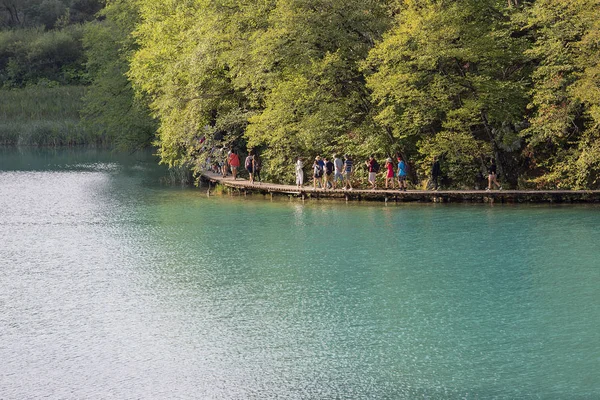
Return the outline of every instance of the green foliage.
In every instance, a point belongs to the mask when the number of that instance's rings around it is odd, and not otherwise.
[[[520,150],[520,141],[516,132],[524,119],[523,110],[527,102],[526,70],[527,60],[523,53],[527,44],[524,40],[511,38],[513,29],[508,11],[497,1],[474,1],[456,2],[406,1],[397,16],[396,24],[370,53],[364,65],[365,69],[371,71],[367,81],[377,108],[376,121],[390,131],[395,141],[410,152],[416,147],[422,156],[422,165],[426,165],[436,155],[442,155],[449,164],[450,177],[467,184],[474,171],[479,169],[483,157],[495,154],[500,162],[500,170],[516,184],[516,177],[508,173],[515,161],[511,152]]]
[[[136,47],[131,34],[138,19],[138,13],[134,3],[127,1],[113,1],[102,11],[103,21],[91,23],[86,26],[83,42],[87,59],[86,67],[93,83],[87,90],[84,99],[84,106],[82,110],[83,122],[88,129],[105,138],[120,148],[131,149],[149,146],[156,130],[156,125],[143,98],[135,96],[131,84],[126,75],[129,68],[129,58]]]
[[[84,64],[84,54],[82,45],[83,27],[79,26],[70,26],[60,30],[46,31],[40,28],[34,28],[5,31],[0,31],[0,86],[6,88],[33,85],[43,82],[67,85],[79,85],[87,83],[88,79]]]
[[[525,136],[530,144],[539,170],[532,180],[539,186],[584,188],[597,186],[600,182],[600,112],[600,50],[600,20],[598,16],[600,0],[578,0],[567,2],[556,0],[539,0],[529,11],[529,25],[536,28],[536,42],[528,53],[539,62],[532,76],[535,84],[533,89],[530,107],[533,111],[530,128],[525,131]]]
[[[0,3],[0,29],[5,28],[13,28],[42,27],[46,29],[53,29],[59,27],[63,27],[69,24],[77,24],[92,20],[97,12],[101,9],[104,4],[104,0],[2,0]]]
[[[104,22],[92,25],[87,31],[88,69],[96,81],[88,97],[87,118],[108,131],[115,129],[108,122],[147,121],[143,105],[148,104],[159,125],[156,142],[162,161],[171,166],[200,168],[215,149],[232,146],[242,153],[253,147],[260,150],[267,179],[292,181],[292,162],[299,154],[308,159],[317,154],[352,153],[358,163],[371,152],[380,158],[402,152],[425,177],[434,156],[441,156],[443,171],[454,187],[472,187],[488,156],[497,158],[501,178],[507,186],[592,187],[600,186],[600,24],[597,12],[600,0],[538,0],[531,2],[488,0],[311,0],[183,0],[110,1]],[[93,120],[104,108],[107,121]]]
[[[282,168],[288,168],[292,154],[318,152],[333,149],[350,131],[362,129],[369,117],[370,106],[363,76],[358,69],[358,64],[385,28],[385,10],[378,1],[335,1],[309,2],[293,0],[275,2],[265,1],[232,1],[216,5],[211,2],[167,2],[141,1],[142,22],[135,33],[141,48],[134,54],[129,75],[138,90],[150,96],[152,109],[160,121],[158,144],[163,161],[171,165],[188,162],[197,151],[188,151],[199,137],[208,136],[205,148],[233,142],[245,152],[245,146],[265,148],[264,158],[265,172],[272,177],[282,177]]]

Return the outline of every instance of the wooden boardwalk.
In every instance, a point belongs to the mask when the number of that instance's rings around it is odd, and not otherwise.
[[[209,194],[217,183],[235,192],[243,195],[254,194],[272,195],[276,194],[292,196],[304,199],[313,198],[311,199],[327,198],[340,199],[348,201],[355,200],[405,202],[467,202],[534,203],[600,203],[600,190],[494,190],[490,191],[482,190],[409,190],[405,191],[380,189],[373,190],[365,189],[344,190],[340,189],[333,190],[313,189],[312,184],[299,189],[294,185],[287,185],[268,183],[257,183],[251,184],[248,180],[240,178],[235,180],[230,176],[224,178],[220,175],[207,172],[202,175],[202,180],[208,184]]]

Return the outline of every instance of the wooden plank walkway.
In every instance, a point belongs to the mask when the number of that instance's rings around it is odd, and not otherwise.
[[[490,191],[482,190],[409,190],[405,191],[380,189],[373,190],[365,189],[344,190],[340,189],[333,190],[313,189],[312,184],[299,189],[294,185],[288,185],[269,183],[257,183],[251,184],[248,180],[241,178],[235,180],[230,176],[224,178],[218,174],[207,172],[202,174],[202,180],[208,183],[208,193],[214,188],[214,184],[219,184],[225,187],[236,190],[241,194],[245,195],[254,193],[263,194],[278,194],[298,197],[303,199],[310,198],[329,198],[351,200],[390,201],[403,202],[490,202],[513,203],[529,202],[534,203],[600,203],[600,190],[494,190]]]

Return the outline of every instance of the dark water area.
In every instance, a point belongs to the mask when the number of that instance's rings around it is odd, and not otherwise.
[[[0,399],[40,398],[365,399],[517,399],[600,399],[600,249],[600,206],[392,204],[286,200],[208,196],[200,189],[167,186],[162,182],[167,173],[150,153],[120,154],[97,150],[0,149]]]

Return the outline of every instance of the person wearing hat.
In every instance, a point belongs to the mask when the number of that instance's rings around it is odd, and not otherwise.
[[[324,164],[320,156],[317,155],[313,164],[313,189],[316,190],[317,186],[317,182],[318,184],[320,189],[322,186],[323,166]]]
[[[386,173],[385,186],[387,190],[388,188],[388,184],[391,184],[391,188],[394,189],[395,187],[394,172],[394,168],[392,160],[389,156],[386,160],[385,167],[387,172]]]

